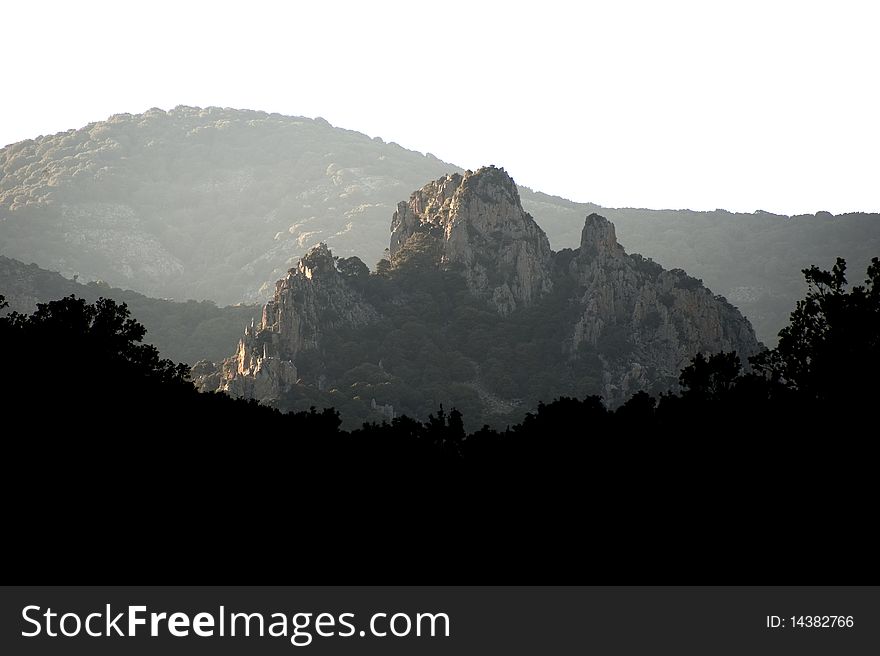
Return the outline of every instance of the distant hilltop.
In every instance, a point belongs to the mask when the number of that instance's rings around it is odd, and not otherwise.
[[[168,112],[155,108],[141,114],[120,114],[84,127],[13,144],[0,150],[0,254],[86,281],[98,280],[160,298],[212,300],[220,304],[263,301],[271,296],[275,282],[311,248],[323,242],[339,257],[357,256],[372,268],[388,246],[388,221],[399,201],[425,182],[465,171],[451,163],[315,119],[234,109],[179,107]],[[574,202],[518,187],[521,204],[546,234],[553,249],[578,247],[585,215],[597,212],[614,223],[623,244],[669,268],[682,268],[739,307],[753,322],[761,339],[771,344],[803,290],[800,269],[813,264],[829,268],[838,255],[846,258],[853,270],[862,270],[880,249],[880,217],[870,214],[781,216],[760,212],[745,214],[667,210],[612,209]]]

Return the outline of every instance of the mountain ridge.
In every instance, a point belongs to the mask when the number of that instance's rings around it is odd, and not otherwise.
[[[167,112],[155,108],[141,114],[120,114],[81,128],[12,144],[0,150],[0,254],[85,280],[102,280],[152,296],[177,299],[209,299],[219,304],[263,301],[272,294],[273,284],[311,247],[324,240],[340,256],[357,255],[371,267],[389,244],[382,233],[399,199],[429,180],[465,170],[440,160],[321,120],[255,111],[181,106]],[[683,268],[735,303],[752,320],[762,340],[770,344],[805,290],[799,270],[813,264],[829,267],[839,255],[861,270],[880,249],[880,214],[853,213],[836,217],[825,213],[787,217],[761,212],[746,214],[668,210],[616,209],[568,200],[519,187],[523,208],[539,221],[554,249],[578,246],[583,217],[594,211],[614,222],[621,242],[670,268]]]

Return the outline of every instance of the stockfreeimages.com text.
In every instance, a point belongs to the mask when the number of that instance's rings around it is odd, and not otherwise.
[[[450,634],[450,617],[445,613],[420,612],[416,614],[376,612],[360,629],[355,621],[355,614],[347,612],[337,614],[302,612],[292,613],[230,612],[222,605],[217,612],[186,613],[182,612],[152,612],[142,605],[131,605],[119,612],[114,611],[109,603],[104,609],[83,615],[72,612],[63,612],[34,605],[25,606],[22,610],[23,627],[21,636],[31,638],[43,637],[56,638],[89,637],[94,638],[125,638],[170,636],[175,638],[252,637],[288,638],[293,646],[308,646],[315,638],[348,637],[402,638],[411,636],[448,638]]]

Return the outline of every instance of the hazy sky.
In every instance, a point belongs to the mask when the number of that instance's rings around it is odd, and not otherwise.
[[[0,145],[87,124],[115,113],[185,105],[237,107],[324,118],[338,126],[354,129],[471,168],[490,163],[504,166],[520,184],[576,200],[618,206],[779,211],[783,213],[880,209],[880,2],[784,0],[556,2],[410,1],[166,2],[31,1],[2,5],[3,94],[0,100]]]

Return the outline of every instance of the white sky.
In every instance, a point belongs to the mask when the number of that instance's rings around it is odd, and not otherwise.
[[[0,145],[79,126],[118,113],[186,105],[216,105],[325,118],[335,125],[364,132],[469,168],[491,163],[504,166],[520,184],[580,201],[620,206],[777,211],[783,213],[880,209],[880,2],[840,0],[637,1],[633,0],[508,2],[439,0],[314,0],[310,2],[77,1],[15,1],[0,6],[2,94],[0,98]]]

